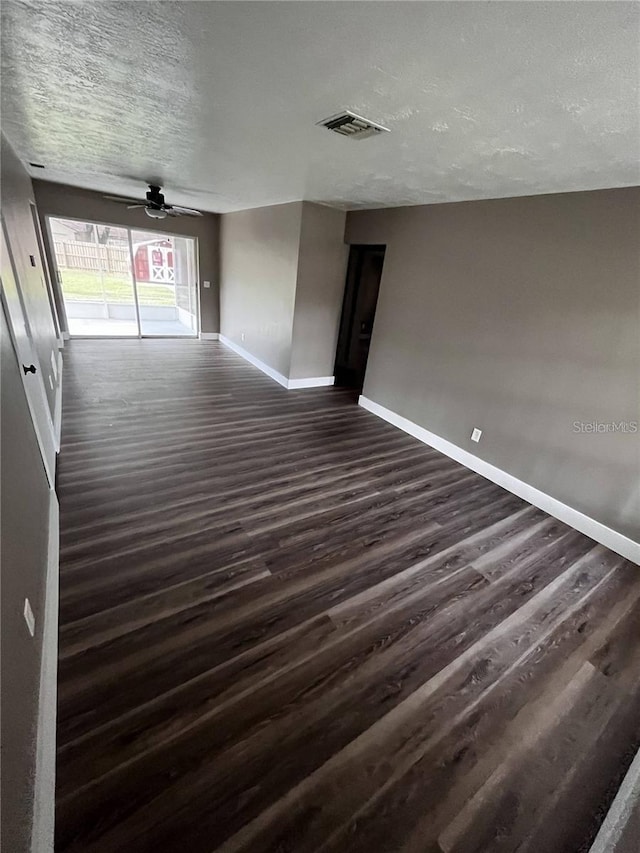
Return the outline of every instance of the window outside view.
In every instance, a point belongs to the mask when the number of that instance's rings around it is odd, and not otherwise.
[[[70,336],[195,336],[198,332],[195,239],[144,230],[137,230],[52,217],[49,221],[58,275],[61,286]]]

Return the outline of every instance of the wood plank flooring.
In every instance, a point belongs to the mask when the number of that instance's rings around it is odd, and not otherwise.
[[[640,742],[640,569],[359,408],[352,393],[334,388],[286,391],[214,341],[72,341],[65,353],[63,436],[58,482],[61,507],[61,557],[57,820],[57,853],[312,853],[486,853],[576,853],[587,850]]]

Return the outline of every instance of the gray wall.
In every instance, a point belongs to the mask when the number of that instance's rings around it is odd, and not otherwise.
[[[36,766],[44,610],[49,538],[49,507],[52,499],[21,378],[21,367],[15,354],[7,325],[3,304],[1,313],[0,439],[1,446],[0,493],[0,561],[2,572],[1,618],[2,632],[1,652],[2,828],[2,850],[24,853],[29,850],[33,816],[34,778]],[[19,283],[26,320],[43,375],[52,375],[51,356],[58,357],[58,342],[36,234],[31,182],[19,159],[3,136],[2,141],[2,216]],[[30,636],[23,615],[24,599],[28,597],[37,623],[35,637]],[[51,414],[55,411],[57,383],[43,382]]]
[[[125,205],[105,199],[101,193],[39,180],[33,182],[50,268],[54,269],[45,218],[49,215],[166,232],[194,237],[198,239],[201,316],[201,332],[219,332],[219,261],[218,248],[219,215],[206,213],[201,217],[168,217],[163,220],[150,220],[142,209],[128,210]],[[205,280],[211,281],[211,287],[205,290],[201,283]],[[144,196],[146,188],[141,186],[140,198]],[[64,314],[60,312],[62,323]]]
[[[345,283],[348,249],[344,242],[346,212],[311,203],[305,202],[303,206],[292,339],[290,378],[333,376],[339,327]]]
[[[50,409],[53,416],[59,379],[54,377],[51,367],[51,354],[57,359],[58,349],[57,331],[54,324],[42,260],[40,255],[31,204],[34,200],[33,188],[29,177],[22,164],[4,136],[2,136],[1,149],[1,200],[2,214],[21,289],[25,311],[43,375],[50,376],[53,388],[46,378],[44,384]],[[35,267],[30,264],[30,256],[34,257]]]
[[[638,434],[574,432],[574,422],[639,420],[640,339],[640,188],[355,212],[348,214],[346,236],[349,243],[387,243],[387,250],[365,384],[364,395],[635,540],[640,540],[640,463]],[[480,444],[469,442],[473,426],[484,430]]]
[[[221,333],[287,378],[304,378],[332,375],[346,273],[347,248],[344,244],[345,212],[306,202],[294,202],[222,215],[221,231]]]
[[[0,560],[2,572],[1,621],[2,626],[1,663],[2,690],[1,694],[2,788],[2,823],[1,848],[12,853],[26,853],[30,843],[34,790],[34,774],[36,761],[42,633],[48,544],[49,488],[31,420],[17,362],[10,338],[3,309],[1,312],[1,351],[0,448],[1,455]],[[30,636],[23,618],[24,597],[29,598],[36,620],[35,638]]]
[[[222,334],[283,375],[289,377],[292,332],[302,215],[302,202],[246,210],[223,215],[221,226],[221,330]]]

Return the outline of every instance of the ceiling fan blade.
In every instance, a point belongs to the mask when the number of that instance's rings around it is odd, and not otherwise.
[[[194,209],[173,205],[172,205],[168,212],[174,211],[176,216],[177,215],[202,216],[203,214],[199,211]]]
[[[113,201],[119,203],[132,204],[136,204],[140,203],[140,199],[134,199],[125,197],[106,195],[102,195],[105,200]]]

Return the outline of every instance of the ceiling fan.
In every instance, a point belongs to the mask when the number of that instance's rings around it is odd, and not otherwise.
[[[168,216],[202,216],[201,212],[197,210],[180,206],[167,204],[161,187],[150,183],[145,202],[135,199],[124,198],[119,196],[103,195],[105,199],[127,205],[127,209],[143,208],[148,216],[154,219],[163,219]]]

